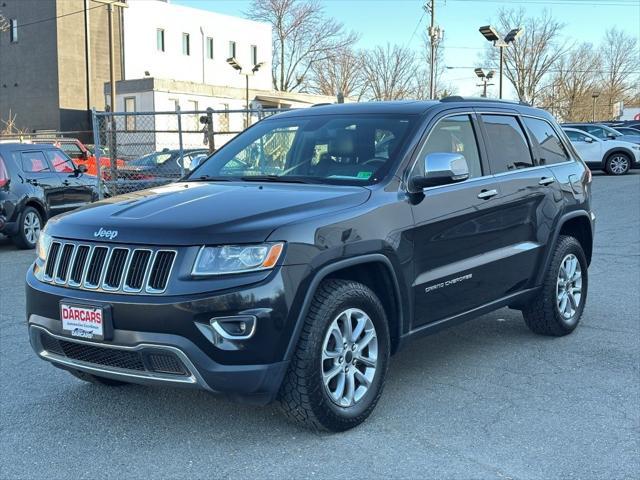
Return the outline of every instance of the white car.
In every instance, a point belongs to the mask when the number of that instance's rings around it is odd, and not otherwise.
[[[564,131],[584,162],[592,169],[601,169],[611,175],[621,175],[625,174],[632,168],[640,168],[640,146],[629,142],[614,140],[602,140],[584,131],[575,128],[563,127]]]

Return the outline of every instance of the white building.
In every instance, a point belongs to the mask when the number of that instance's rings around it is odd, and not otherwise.
[[[245,78],[226,63],[227,58],[235,57],[240,65],[248,71],[261,61],[265,64],[250,79],[251,88],[268,90],[272,88],[271,68],[272,48],[271,26],[268,24],[175,4],[162,0],[130,0],[124,12],[124,71],[126,80],[152,77],[222,86],[245,88]]]

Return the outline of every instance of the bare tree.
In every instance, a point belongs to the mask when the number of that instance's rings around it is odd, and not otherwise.
[[[548,108],[555,115],[569,121],[586,121],[591,119],[592,111],[592,94],[600,89],[596,73],[601,63],[601,58],[592,44],[588,43],[583,43],[568,51],[557,63],[548,86],[540,95],[541,105]]]
[[[416,63],[416,54],[408,48],[403,46],[387,44],[386,47],[377,46],[373,49],[363,53],[362,71],[365,77],[367,89],[367,96],[374,100],[396,100],[416,97],[416,81],[418,77],[418,67]]]
[[[273,50],[272,71],[274,89],[282,91],[294,91],[303,85],[314,63],[322,61],[329,57],[334,51],[346,48],[357,41],[357,35],[353,33],[346,33],[342,24],[334,19],[326,17],[318,0],[254,0],[249,11],[245,13],[249,18],[271,24],[273,29]]]
[[[341,93],[346,97],[351,97],[357,100],[363,97],[365,86],[365,81],[362,70],[362,56],[350,48],[345,48],[336,51],[322,60],[315,62],[311,68],[311,75],[310,84],[308,90],[314,93],[333,96]]]
[[[524,27],[524,31],[514,42],[504,49],[504,57],[505,75],[514,87],[519,99],[533,104],[536,100],[542,86],[544,77],[551,70],[566,51],[566,47],[559,44],[559,37],[564,26],[552,18],[550,12],[545,10],[539,17],[527,17],[524,9],[501,9],[498,15],[497,25],[499,30],[505,33],[515,27]],[[488,55],[493,64],[497,66],[498,49],[490,47]]]
[[[422,35],[422,50],[423,54],[418,57],[419,63],[417,67],[418,72],[416,80],[416,85],[415,98],[420,99],[430,99],[430,90],[429,85],[431,62],[431,55],[430,40],[426,32]],[[443,77],[445,71],[444,52],[444,47],[442,42],[436,43],[435,54],[435,75],[434,77],[436,98],[442,98],[450,95],[454,88],[451,84],[444,84]]]
[[[638,93],[640,75],[637,74],[640,67],[640,54],[638,50],[638,40],[633,35],[629,35],[615,27],[606,31],[600,50],[602,59],[599,78],[601,85],[602,104],[609,110],[605,117],[614,115],[613,108],[616,102],[627,101],[634,95]]]

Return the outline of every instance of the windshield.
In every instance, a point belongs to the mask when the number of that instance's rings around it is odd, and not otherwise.
[[[245,180],[294,181],[314,183],[332,183],[362,185],[376,182],[387,172],[394,162],[401,147],[415,122],[415,116],[371,115],[318,116],[268,120],[258,124],[235,138],[204,162],[190,175],[188,179],[236,179]]]
[[[155,153],[143,156],[138,159],[129,162],[129,165],[150,167],[163,164],[171,158],[172,153]]]
[[[614,129],[610,127],[606,126],[602,126],[606,133],[608,135],[616,137],[622,136],[622,134]]]

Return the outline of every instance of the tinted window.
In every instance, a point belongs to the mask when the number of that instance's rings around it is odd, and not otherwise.
[[[608,139],[607,132],[604,128],[600,127],[591,126],[587,125],[588,126],[580,127],[580,128],[597,137],[601,139]]]
[[[227,144],[196,171],[195,176],[226,177],[244,177],[270,175],[274,181],[281,177],[284,182],[296,176],[296,181],[348,184],[370,183],[381,179],[378,175],[388,170],[395,161],[401,145],[411,129],[413,117],[363,114],[359,115],[336,115],[300,117],[262,122],[236,137]],[[380,142],[389,142],[385,146]]]
[[[70,158],[65,155],[62,151],[56,150],[47,150],[46,153],[50,163],[55,171],[61,173],[74,173],[76,168],[75,164],[74,164]]]
[[[470,178],[482,176],[482,171],[476,137],[470,117],[467,115],[460,115],[445,118],[437,123],[430,133],[427,141],[419,158],[424,159],[427,154],[434,153],[461,153],[465,158],[469,168]]]
[[[531,135],[534,138],[538,145],[540,158],[539,158],[540,165],[549,165],[564,162],[570,160],[559,138],[549,123],[543,120],[526,117],[523,120]]]
[[[56,145],[66,153],[73,158],[82,158],[82,151],[78,145],[74,143],[61,143],[58,145]]]
[[[565,132],[570,140],[573,142],[584,142],[586,137],[586,135],[572,130],[565,130]]]
[[[516,117],[505,115],[482,115],[483,120],[487,134],[488,147],[491,154],[490,159],[492,173],[498,173],[531,167],[534,165],[533,161],[526,137]]]
[[[39,151],[28,151],[20,153],[20,158],[23,171],[29,173],[36,173],[51,172],[48,164],[43,153]]]

